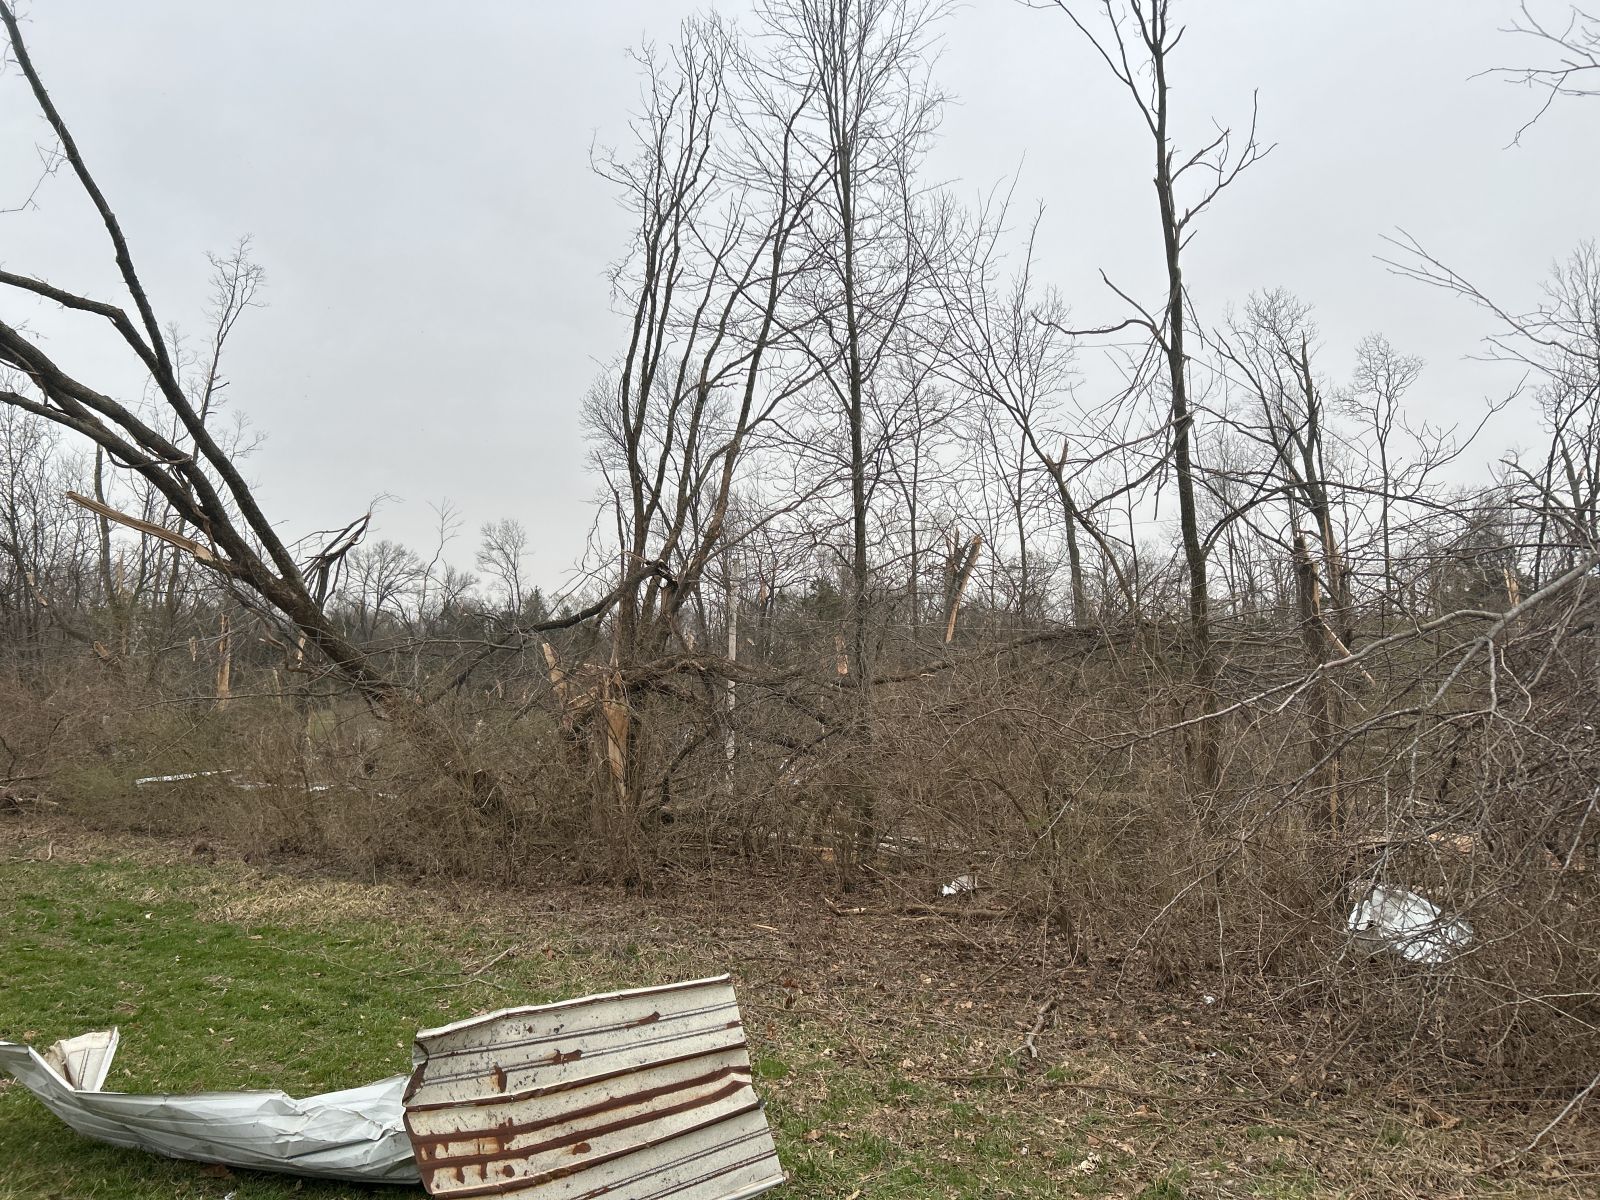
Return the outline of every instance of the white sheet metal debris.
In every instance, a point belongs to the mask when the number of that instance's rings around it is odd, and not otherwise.
[[[231,770],[207,770],[174,774],[153,776],[138,778],[133,781],[135,787],[142,787],[154,784],[181,782],[217,776],[227,776],[237,773]]]
[[[120,1040],[115,1029],[63,1039],[41,1054],[30,1047],[0,1040],[0,1071],[9,1072],[70,1128],[88,1138],[186,1160],[353,1181],[402,1183],[417,1181],[418,1173],[402,1121],[402,1096],[408,1077],[401,1075],[356,1088],[300,1099],[271,1091],[197,1093],[188,1095],[138,1095],[101,1091]]]
[[[154,784],[165,784],[185,782],[201,779],[220,777],[225,784],[234,789],[251,791],[268,789],[275,785],[262,781],[234,778],[240,773],[234,769],[218,769],[138,778],[133,781],[134,787],[144,787]],[[307,793],[319,793],[333,790],[333,785],[325,783],[297,785]],[[388,793],[380,793],[382,797],[388,798]]]
[[[752,1087],[747,1044],[730,978],[725,977],[596,996],[542,1006],[506,1010],[418,1033],[416,1069],[405,1095],[405,1118],[425,1186],[434,1197],[504,1196],[543,1200],[570,1200],[603,1195],[609,1200],[742,1200],[780,1185],[785,1179],[760,1102]]]
[[[113,1028],[105,1031],[96,1031],[57,1041],[43,1055],[44,1061],[73,1088],[87,1092],[101,1092],[120,1041],[120,1030]]]
[[[1469,923],[1460,918],[1446,918],[1438,907],[1424,897],[1405,889],[1383,885],[1373,885],[1348,916],[1348,929],[1355,936],[1392,949],[1409,961],[1432,965],[1445,962],[1470,942],[1474,933]]]

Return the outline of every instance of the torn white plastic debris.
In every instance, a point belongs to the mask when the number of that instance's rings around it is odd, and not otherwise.
[[[941,886],[940,895],[945,897],[974,892],[977,888],[976,876],[964,874]]]
[[[1443,963],[1472,940],[1471,925],[1461,918],[1447,919],[1438,907],[1420,895],[1402,888],[1374,884],[1348,917],[1348,930],[1359,938],[1374,940],[1394,950],[1409,961],[1427,964]]]
[[[405,1183],[420,1178],[403,1124],[402,1096],[408,1077],[396,1076],[357,1088],[300,1099],[275,1091],[217,1092],[186,1095],[138,1095],[101,1091],[119,1040],[115,1029],[63,1039],[41,1054],[30,1047],[0,1040],[0,1071],[9,1072],[70,1128],[88,1138],[186,1160],[355,1181]]]

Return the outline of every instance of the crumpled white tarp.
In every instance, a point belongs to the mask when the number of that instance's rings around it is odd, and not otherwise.
[[[0,1071],[9,1072],[70,1128],[88,1138],[186,1160],[352,1181],[403,1183],[420,1180],[404,1126],[402,1099],[408,1076],[399,1075],[360,1087],[299,1099],[274,1091],[217,1092],[182,1095],[140,1095],[101,1091],[118,1043],[116,1029],[62,1040],[41,1054],[28,1046],[0,1040]]]
[[[1422,896],[1405,889],[1380,884],[1373,886],[1348,916],[1348,930],[1357,937],[1376,941],[1391,948],[1409,961],[1433,965],[1445,962],[1471,941],[1473,934],[1470,924],[1459,918],[1446,918],[1437,906]]]

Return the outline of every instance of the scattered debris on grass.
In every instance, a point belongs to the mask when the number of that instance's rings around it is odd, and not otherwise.
[[[1314,1005],[1290,1017],[1244,973],[1195,972],[1184,987],[1152,984],[1143,958],[1076,957],[1029,919],[971,920],[967,898],[914,907],[891,885],[852,892],[847,911],[786,877],[670,875],[650,894],[563,883],[500,890],[446,877],[362,882],[287,852],[249,861],[219,836],[202,862],[191,838],[98,832],[47,813],[0,817],[0,1032],[51,1029],[37,1044],[73,1030],[50,989],[73,989],[141,1033],[112,1070],[130,1091],[228,1086],[229,1077],[308,1093],[340,1085],[332,1053],[359,1079],[383,1075],[422,1025],[448,1023],[522,995],[538,1001],[733,970],[759,1088],[796,1198],[981,1196],[1166,1195],[1209,1196],[1410,1196],[1514,1194],[1526,1200],[1590,1200],[1596,1171],[1595,1088],[1576,1096],[1592,1073],[1529,1089],[1490,1073],[1442,1087],[1404,1061],[1336,1051],[1355,1021]],[[73,1154],[74,1136],[20,1087],[0,1079],[0,1195],[200,1199],[227,1191],[186,1170],[127,1155]],[[283,1176],[246,1179],[238,1194],[268,1200],[342,1196],[346,1189]],[[166,970],[195,990],[199,1030],[173,1028],[156,995]],[[302,963],[307,985],[233,986],[241,973],[279,970]],[[239,1018],[243,1035],[203,1069],[208,1029]],[[1037,1062],[1017,1051],[1046,996],[1060,1000],[1036,1038]],[[101,938],[116,938],[117,975],[107,984]],[[365,996],[368,1041],[343,1002]],[[183,1059],[138,1055],[160,1042]],[[196,953],[172,944],[193,935]]]
[[[432,1196],[551,1195],[544,1185],[556,1183],[620,1197],[669,1194],[708,1200],[751,1197],[785,1182],[762,1104],[753,1088],[748,1046],[730,976],[498,1011],[417,1033],[414,1071],[360,1087],[298,1100],[273,1090],[146,1096],[102,1091],[120,1040],[115,1028],[61,1040],[41,1054],[29,1046],[0,1041],[0,1069],[13,1075],[65,1124],[85,1137],[188,1161],[362,1182],[420,1182]]]

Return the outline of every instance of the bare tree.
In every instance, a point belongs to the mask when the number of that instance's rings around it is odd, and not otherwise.
[[[1328,413],[1321,383],[1313,371],[1311,346],[1316,334],[1308,306],[1280,289],[1251,296],[1244,313],[1219,340],[1222,353],[1250,392],[1258,420],[1239,426],[1268,449],[1271,460],[1271,474],[1288,503],[1290,528],[1298,535],[1303,515],[1321,546],[1321,584],[1330,595],[1327,611],[1317,602],[1318,620],[1326,624],[1319,636],[1331,637],[1340,653],[1347,653],[1354,638],[1355,620],[1351,570],[1346,561],[1339,497],[1330,483]],[[1316,566],[1299,561],[1305,549],[1303,536],[1296,544],[1297,574],[1304,579]]]
[[[393,637],[415,632],[407,628],[415,599],[425,574],[424,565],[415,552],[393,540],[384,539],[357,547],[351,552],[343,578],[342,598],[348,607],[355,634],[370,650],[372,641],[386,631]]]
[[[1080,493],[1082,473],[1096,465],[1103,455],[1084,453],[1088,441],[1080,421],[1069,422],[1065,411],[1074,377],[1075,341],[1066,333],[1067,310],[1056,291],[1037,282],[1033,250],[1040,217],[1034,217],[1020,263],[1008,279],[1003,279],[1000,240],[1005,225],[1006,205],[976,215],[964,232],[950,268],[941,273],[941,290],[945,312],[938,345],[929,349],[942,373],[988,405],[1000,407],[1016,430],[1033,472],[1043,476],[1060,509],[1062,537],[1066,548],[1073,620],[1086,624],[1094,615],[1089,596],[1088,568],[1079,538],[1084,533],[1100,551],[1100,562],[1113,578],[1130,612],[1134,606],[1133,590],[1116,552],[1092,511],[1114,495],[1087,504]]]
[[[632,831],[663,778],[652,778],[637,744],[644,730],[638,719],[648,693],[673,672],[669,655],[700,650],[687,617],[703,605],[702,586],[709,566],[727,556],[730,514],[746,467],[815,371],[794,348],[784,309],[805,252],[798,235],[824,176],[798,152],[795,127],[809,95],[773,97],[751,82],[762,74],[725,23],[707,17],[686,22],[670,53],[642,52],[643,104],[629,152],[600,155],[595,168],[615,184],[635,222],[632,250],[613,272],[614,289],[629,315],[628,345],[619,365],[595,386],[585,410],[615,524],[619,585],[609,672],[604,679],[603,750],[613,779],[627,874],[639,867]],[[708,712],[725,721],[723,697],[707,692]],[[782,511],[781,505],[741,530],[742,537]]]
[[[64,491],[79,484],[60,455],[60,437],[49,425],[17,409],[0,409],[0,624],[7,641],[19,646],[34,644],[53,625],[80,643],[93,644],[95,632],[79,619],[92,580],[88,562],[91,539],[89,514],[64,499]]]
[[[1146,330],[1165,358],[1170,405],[1171,450],[1179,503],[1179,522],[1188,578],[1190,636],[1202,710],[1214,706],[1217,664],[1212,644],[1206,552],[1199,523],[1187,338],[1188,302],[1182,268],[1182,253],[1194,236],[1194,220],[1247,169],[1271,150],[1257,141],[1254,107],[1249,128],[1238,142],[1226,126],[1193,152],[1179,152],[1173,138],[1169,65],[1186,29],[1172,24],[1173,0],[1101,0],[1101,19],[1094,29],[1064,0],[1054,2],[1089,43],[1132,101],[1151,140],[1167,290],[1157,315],[1119,290],[1135,314],[1118,323],[1092,332],[1107,333],[1134,326]],[[1216,749],[1208,733],[1198,745],[1197,765],[1202,782],[1213,782],[1217,773]],[[1201,182],[1191,187],[1191,174]]]
[[[874,392],[874,399],[886,401],[892,411],[878,413],[878,423],[884,434],[880,468],[888,488],[894,492],[893,510],[904,522],[904,547],[906,607],[914,638],[921,629],[926,599],[924,577],[932,540],[927,509],[930,500],[950,479],[948,455],[959,437],[955,418],[962,400],[952,389],[941,387],[932,357],[922,339],[909,337],[892,358],[893,379]]]
[[[1351,386],[1340,406],[1366,424],[1377,459],[1381,577],[1378,619],[1385,626],[1392,612],[1396,584],[1393,536],[1393,516],[1398,480],[1395,439],[1400,430],[1402,401],[1420,376],[1424,364],[1420,358],[1399,353],[1383,335],[1374,333],[1363,338],[1357,347],[1357,366]]]
[[[804,298],[813,335],[808,347],[829,393],[845,415],[848,432],[851,609],[850,664],[855,679],[868,679],[872,670],[868,610],[871,575],[868,417],[871,392],[928,277],[917,227],[920,218],[915,171],[934,130],[944,98],[927,77],[938,22],[949,6],[942,0],[762,0],[757,16],[774,45],[772,70],[786,82],[788,93],[805,98],[795,125],[797,146],[827,181],[807,218],[814,259]]]
[[[481,572],[498,583],[502,593],[505,610],[514,615],[521,615],[527,596],[524,580],[525,562],[528,550],[528,535],[525,525],[514,519],[505,518],[485,523],[480,530],[480,546],[475,555],[475,562]]]
[[[1535,382],[1534,393],[1549,436],[1543,460],[1531,465],[1514,456],[1505,461],[1506,482],[1527,514],[1537,522],[1533,578],[1541,580],[1565,571],[1600,540],[1600,247],[1587,240],[1553,268],[1538,301],[1525,311],[1514,310],[1490,296],[1463,274],[1434,257],[1414,238],[1403,234],[1391,241],[1396,257],[1384,261],[1395,273],[1462,297],[1495,318],[1497,329],[1486,338],[1487,357],[1522,367]]]
[[[887,368],[928,289],[924,206],[917,175],[945,99],[929,79],[933,49],[948,0],[760,0],[755,9],[760,32],[769,52],[767,71],[772,95],[796,98],[780,105],[797,113],[792,126],[798,155],[824,183],[808,210],[803,230],[808,267],[792,298],[790,320],[818,377],[819,403],[843,417],[842,459],[849,487],[845,661],[852,688],[841,720],[847,735],[837,741],[858,751],[841,785],[855,834],[841,842],[841,865],[873,853],[877,844],[876,801],[866,768],[876,653],[870,611],[873,595],[872,498],[884,465],[882,430],[871,430],[872,415],[897,410],[884,396],[894,385]]]

